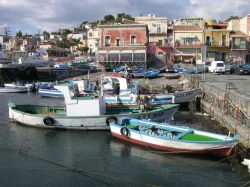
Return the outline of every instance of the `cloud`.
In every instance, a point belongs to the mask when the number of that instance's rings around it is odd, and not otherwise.
[[[138,17],[141,14],[145,15],[150,13],[154,13],[160,16],[165,16],[169,19],[174,19],[184,17],[201,17],[218,19],[223,20],[227,19],[231,15],[245,16],[249,13],[250,1],[244,0],[197,0],[117,0],[44,0],[40,1],[28,0],[0,0],[0,25],[5,23],[11,25],[12,30],[18,30],[24,28],[33,32],[39,28],[43,30],[52,31],[61,28],[70,28],[78,25],[83,21],[89,20],[92,21],[100,19],[107,14],[111,14],[115,15],[120,12],[128,13]]]

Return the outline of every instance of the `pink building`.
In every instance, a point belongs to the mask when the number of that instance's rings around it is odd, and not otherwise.
[[[154,42],[150,42],[148,45],[147,50],[148,62],[152,64],[152,65],[163,64],[169,63],[172,62],[173,52],[173,48],[169,46],[161,46],[157,44],[159,43]]]
[[[130,66],[139,65],[147,65],[147,52],[148,34],[148,30],[147,25],[134,23],[124,24],[102,25],[99,26],[100,32],[100,37],[98,53],[99,53],[99,61],[101,65],[108,65],[112,67],[115,67],[126,64]]]

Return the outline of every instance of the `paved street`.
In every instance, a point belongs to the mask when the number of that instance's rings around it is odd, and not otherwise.
[[[226,84],[227,82],[231,82],[238,88],[241,95],[246,95],[244,96],[250,97],[250,75],[232,75],[228,74],[224,75],[212,74],[206,74],[206,79],[205,79],[208,84],[213,85],[222,89],[226,89]],[[203,75],[199,75],[200,78]]]

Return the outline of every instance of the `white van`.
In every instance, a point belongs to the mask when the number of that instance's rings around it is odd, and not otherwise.
[[[209,72],[212,73],[221,73],[225,74],[225,63],[222,61],[212,61],[209,67]]]

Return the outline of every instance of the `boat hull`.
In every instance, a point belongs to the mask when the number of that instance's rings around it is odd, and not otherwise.
[[[201,91],[198,89],[193,89],[191,90],[173,93],[159,94],[155,94],[153,98],[149,102],[152,104],[160,104],[175,103],[179,104],[183,103],[187,103],[191,102],[195,95],[196,95]],[[111,104],[125,104],[123,105],[130,104],[136,104],[132,97],[128,96],[119,96],[117,99],[117,96],[108,96],[104,98],[106,103]]]
[[[51,97],[64,98],[64,95],[59,91],[55,89],[40,89],[39,88],[38,93],[41,97]]]
[[[69,117],[65,115],[64,116],[60,115],[54,115],[49,113],[45,114],[34,114],[28,113],[29,111],[25,112],[12,108],[14,107],[9,107],[9,116],[10,120],[15,121],[22,124],[34,127],[53,128],[73,129],[82,130],[107,130],[111,128],[106,124],[108,117],[116,117],[118,121],[123,118],[128,117],[140,119],[149,119],[153,121],[166,121],[170,120],[178,109],[178,105],[173,105],[172,107],[165,109],[149,111],[150,112],[133,113],[121,114],[107,115],[93,116],[73,117]],[[52,125],[48,125],[44,124],[44,119],[47,117],[53,118],[54,124]]]
[[[11,88],[10,88],[0,88],[0,93],[25,93],[29,91],[26,89]]]
[[[125,136],[121,134],[121,127],[120,127],[112,125],[109,127],[111,128],[111,132],[113,136],[122,140],[137,144],[155,149],[169,152],[173,153],[198,154],[212,154],[220,156],[229,156],[232,150],[238,142],[233,141],[225,142],[211,143],[201,142],[203,143],[186,142],[180,141],[166,140],[160,139],[152,136],[148,136],[143,134],[137,133],[133,131],[129,131],[129,136]]]
[[[230,155],[234,146],[232,147],[221,148],[215,149],[208,149],[198,150],[188,149],[176,148],[164,146],[156,145],[151,143],[139,141],[139,140],[129,138],[117,133],[112,132],[112,136],[113,136],[119,139],[133,143],[148,147],[159,150],[165,151],[178,153],[195,154],[214,154],[216,155],[225,157]]]

